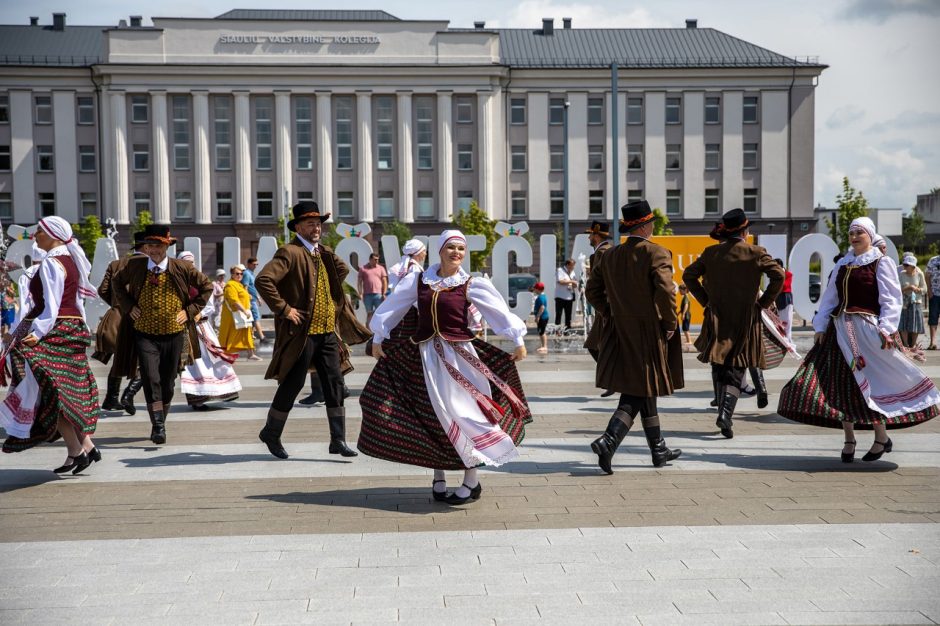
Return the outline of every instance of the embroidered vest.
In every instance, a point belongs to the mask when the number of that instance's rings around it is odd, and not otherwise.
[[[65,271],[65,281],[59,310],[58,317],[82,317],[82,312],[78,309],[77,298],[79,283],[78,269],[70,255],[48,257],[45,262],[60,263]],[[43,288],[40,272],[38,270],[29,282],[29,289],[34,304],[25,318],[36,319],[45,308]]]
[[[470,304],[467,293],[470,280],[460,286],[449,289],[435,290],[423,283],[423,273],[417,278],[418,328],[412,339],[416,344],[439,336],[448,341],[468,341],[473,339],[474,335],[469,329],[469,308]]]
[[[138,304],[141,314],[134,324],[134,328],[139,332],[153,335],[165,335],[174,334],[184,331],[184,325],[177,323],[175,317],[182,308],[183,304],[170,279],[167,271],[163,271],[155,276],[152,272],[148,271],[138,300]]]
[[[332,298],[326,268],[321,255],[313,255],[317,267],[316,274],[316,290],[314,308],[310,326],[308,330],[308,335],[332,333],[335,328],[335,304]]]
[[[836,281],[839,303],[832,315],[834,318],[843,312],[858,313],[869,313],[876,316],[880,314],[879,292],[877,282],[877,272],[879,259],[863,266],[840,266]]]

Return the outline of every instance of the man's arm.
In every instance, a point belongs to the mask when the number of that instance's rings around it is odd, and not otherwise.
[[[123,315],[129,315],[136,306],[136,302],[129,292],[132,268],[136,266],[128,262],[123,268],[113,275],[111,282],[111,286],[112,304],[118,307]]]
[[[606,291],[606,286],[604,282],[604,264],[603,259],[599,259],[592,268],[585,290],[585,296],[587,300],[596,310],[604,315],[609,315],[610,311],[610,307]]]
[[[758,299],[758,305],[764,309],[769,308],[775,301],[783,286],[785,279],[785,272],[781,266],[777,263],[771,255],[764,251],[759,260],[761,271],[768,277],[769,281],[768,285],[762,296]]]
[[[364,282],[363,277],[362,270],[361,267],[357,274],[357,291],[361,299],[364,292]]]
[[[657,247],[652,254],[650,273],[654,290],[653,298],[655,307],[660,320],[662,330],[668,333],[676,330],[678,325],[676,310],[671,252],[665,248]]]
[[[102,280],[97,290],[99,296],[102,300],[110,305],[112,302],[111,284],[113,277],[115,267],[115,263],[109,263]]]
[[[277,287],[280,282],[288,273],[291,267],[290,255],[285,248],[281,246],[271,260],[262,268],[256,279],[256,286],[260,297],[276,315],[286,316],[291,308],[281,296]]]
[[[683,282],[685,283],[693,297],[703,306],[708,306],[709,299],[706,291],[700,281],[701,277],[705,275],[705,265],[703,261],[703,257],[699,256],[696,260],[685,269],[682,276]]]

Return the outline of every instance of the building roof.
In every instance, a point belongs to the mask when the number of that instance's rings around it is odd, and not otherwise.
[[[0,25],[0,65],[89,66],[103,61],[104,53],[104,26],[67,26],[61,31],[54,30],[52,26],[40,26]]]
[[[272,20],[295,21],[347,21],[354,22],[377,21],[400,21],[399,18],[381,10],[282,10],[260,9],[233,9],[216,17],[215,19],[236,20]]]
[[[819,66],[818,60],[798,60],[773,52],[711,28],[579,29],[554,28],[552,35],[544,35],[541,29],[499,29],[501,61],[510,67],[545,68],[581,68],[604,67],[616,62],[622,67],[631,68],[692,67],[710,68],[723,67],[772,67]]]

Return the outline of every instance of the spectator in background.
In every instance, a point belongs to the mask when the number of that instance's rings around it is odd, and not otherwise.
[[[533,287],[533,292],[536,296],[534,303],[533,313],[536,320],[540,343],[540,347],[537,350],[538,353],[543,354],[547,353],[547,342],[546,329],[550,317],[547,306],[547,298],[544,294],[544,283],[537,281]]]
[[[265,337],[261,324],[261,316],[259,306],[259,295],[255,285],[255,277],[254,272],[258,265],[258,261],[256,257],[248,257],[246,265],[241,266],[243,271],[242,279],[242,283],[248,292],[250,297],[250,311],[254,320],[253,325],[255,331],[258,337],[259,343],[265,343],[268,341]]]
[[[936,350],[936,334],[938,322],[940,318],[940,254],[929,259],[926,267],[928,312],[929,340],[928,350]]]
[[[570,329],[573,304],[575,299],[578,284],[574,273],[575,263],[574,259],[568,259],[563,266],[557,269],[556,276],[555,309],[556,307],[555,322],[556,326],[561,324],[562,314],[564,314],[565,324],[565,329]]]
[[[685,343],[692,344],[690,333],[691,315],[691,303],[687,286],[683,283],[678,285],[678,289],[680,296],[680,304],[678,314],[680,321]]]
[[[358,283],[357,288],[359,295],[365,306],[367,315],[367,325],[371,320],[374,312],[383,301],[388,290],[388,275],[386,269],[378,263],[380,256],[376,253],[371,253],[367,265],[361,267],[358,273]]]
[[[221,312],[223,303],[226,271],[220,268],[215,271],[215,279],[212,284],[213,292],[211,297],[213,306],[213,310],[212,325],[218,330],[221,320]]]
[[[230,273],[231,278],[226,284],[224,290],[224,302],[219,335],[220,345],[227,353],[234,354],[243,351],[248,351],[248,360],[257,361],[262,359],[255,354],[251,322],[245,324],[245,317],[251,315],[250,308],[250,296],[247,290],[241,282],[244,270],[242,265],[236,265],[231,268]]]
[[[785,324],[786,330],[786,336],[788,340],[792,340],[792,318],[793,308],[792,285],[793,275],[785,266],[783,261],[778,258],[774,260],[785,270],[785,277],[783,286],[775,301],[779,319]]]
[[[915,347],[918,335],[924,332],[922,303],[924,294],[928,291],[927,284],[923,273],[917,266],[917,258],[912,254],[908,253],[903,256],[902,266],[899,272],[899,280],[901,288],[903,305],[898,329],[902,340],[907,347],[911,348]]]

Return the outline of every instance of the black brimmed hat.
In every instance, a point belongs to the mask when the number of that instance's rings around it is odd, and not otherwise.
[[[596,234],[607,238],[610,234],[609,224],[600,221],[594,220],[592,224],[588,229],[584,231],[587,234]]]
[[[145,226],[142,238],[142,243],[155,243],[169,245],[174,245],[178,240],[170,235],[170,229],[169,225],[155,224],[149,224]]]
[[[294,232],[296,223],[301,220],[312,217],[318,217],[322,223],[330,218],[331,214],[327,213],[321,214],[318,204],[314,201],[303,200],[299,202],[292,207],[292,219],[288,222],[287,226],[290,231]]]
[[[146,242],[144,240],[144,231],[138,231],[133,234],[134,241],[133,242],[133,249],[136,251],[140,249]]]
[[[654,219],[653,213],[649,204],[645,199],[624,204],[621,208],[622,218],[620,221],[618,229],[620,233],[627,233],[637,228]]]
[[[729,211],[723,215],[721,221],[717,223],[708,236],[718,240],[738,236],[749,227],[749,221],[743,210],[738,207]]]

